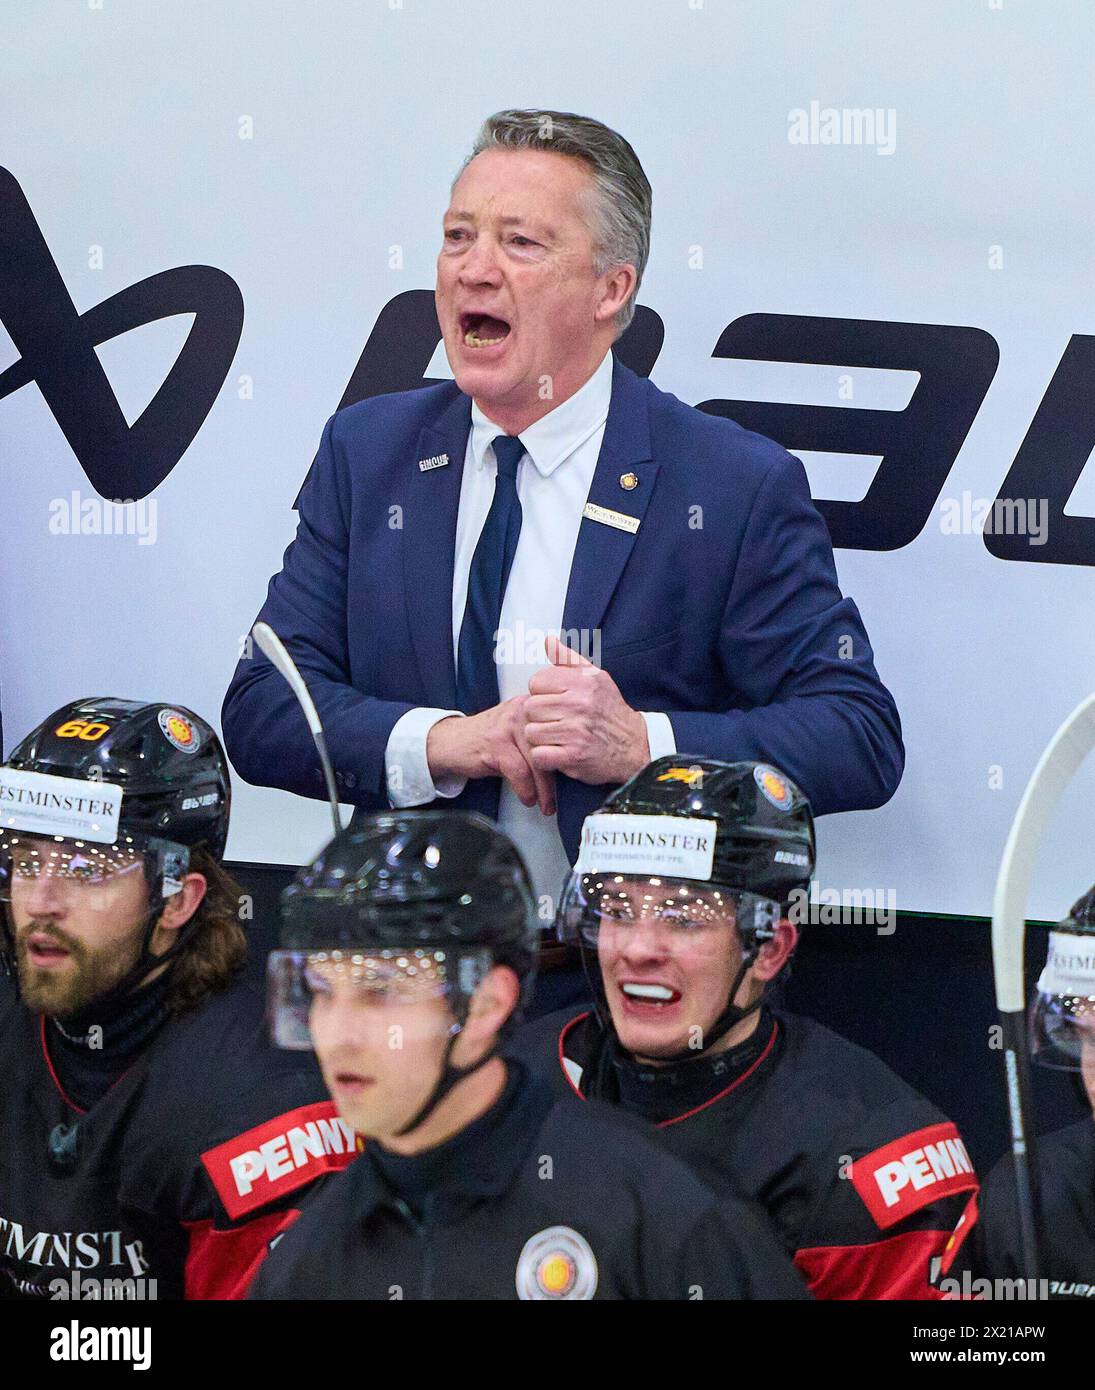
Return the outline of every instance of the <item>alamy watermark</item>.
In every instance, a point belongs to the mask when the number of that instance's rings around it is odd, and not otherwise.
[[[499,628],[494,633],[496,663],[500,665],[543,665],[546,655],[545,640],[548,635],[556,636],[563,645],[595,665],[600,665],[601,651],[601,632],[599,628],[544,629],[526,625],[519,617],[511,627]]]
[[[92,1325],[83,1326],[75,1319],[66,1326],[53,1327],[50,1337],[50,1358],[55,1361],[116,1361],[132,1363],[132,1369],[140,1371],[149,1369],[151,1364],[151,1327],[116,1327]]]
[[[940,531],[945,535],[987,534],[992,535],[1026,535],[1031,546],[1043,546],[1048,540],[1048,498],[975,498],[969,490],[964,490],[959,498],[942,499],[939,504]]]
[[[65,1277],[56,1277],[48,1282],[50,1300],[99,1301],[148,1301],[157,1299],[157,1280],[153,1278],[103,1278],[85,1275],[79,1270],[75,1270]]]
[[[790,895],[786,918],[796,925],[874,925],[878,935],[892,935],[896,929],[896,890],[892,888],[839,888],[822,886],[815,880],[808,891],[804,888],[794,889]]]
[[[938,1280],[936,1287],[945,1298],[952,1300],[1044,1301],[1058,1294],[1059,1290],[1090,1289],[1095,1294],[1095,1285],[1070,1285],[1056,1280],[1028,1278],[1003,1279],[975,1278],[967,1268],[960,1277],[944,1277]]]
[[[68,497],[54,498],[49,503],[48,533],[56,535],[136,536],[138,545],[153,545],[157,537],[157,502],[155,498],[129,499],[105,499],[98,496],[85,497],[74,489]]]
[[[897,114],[895,108],[848,108],[822,107],[819,101],[812,100],[808,108],[795,108],[788,112],[788,140],[790,144],[813,145],[873,146],[879,156],[891,155],[896,151],[897,131]]]

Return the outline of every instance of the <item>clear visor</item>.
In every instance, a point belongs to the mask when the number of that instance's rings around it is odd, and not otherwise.
[[[1046,962],[1038,981],[1030,1017],[1030,1048],[1032,1057],[1043,1066],[1074,1071],[1095,1066],[1095,934],[1070,930],[1064,925],[1050,932]]]
[[[1060,1070],[1081,1071],[1085,1066],[1095,1072],[1095,995],[1052,994],[1038,990],[1031,1013],[1030,1030],[1031,1056],[1041,1065]]]
[[[568,882],[556,924],[558,937],[571,944],[621,950],[640,933],[648,933],[659,940],[666,950],[721,951],[728,934],[736,930],[745,944],[770,940],[781,917],[779,903],[755,894],[692,880],[599,873],[573,874]]]
[[[116,889],[126,881],[142,874],[145,863],[145,848],[133,840],[124,838],[110,845],[55,837],[41,837],[21,832],[2,832],[0,836],[0,901],[23,909],[30,914],[48,911],[56,899],[78,903],[83,907],[107,911],[116,906]]]
[[[447,1036],[455,1030],[454,998],[470,998],[492,965],[490,953],[454,953],[431,947],[369,949],[365,947],[307,951],[280,949],[270,953],[267,968],[267,999],[271,1038],[277,1046],[297,1051],[313,1048],[313,1029],[327,1024],[337,1016],[339,1029],[363,1035],[379,1028],[399,1037]]]

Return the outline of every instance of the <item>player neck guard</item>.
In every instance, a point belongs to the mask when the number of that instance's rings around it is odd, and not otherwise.
[[[105,1005],[101,1000],[94,1001],[77,1013],[50,1019],[52,1026],[60,1036],[64,1047],[75,1052],[94,1051],[101,1060],[132,1054],[156,1033],[168,1014],[168,995],[170,984],[170,971],[150,983]]]
[[[617,1101],[627,1110],[655,1123],[661,1123],[698,1107],[729,1087],[753,1065],[772,1039],[772,1019],[767,1010],[762,1010],[757,1028],[745,1041],[718,1054],[708,1051],[685,1062],[655,1066],[639,1060],[619,1047],[615,1038],[606,1038],[591,1072],[590,1094]]]
[[[366,1150],[390,1187],[420,1215],[425,1204],[443,1193],[479,1192],[484,1174],[495,1166],[499,1141],[504,1147],[512,1140],[514,1129],[522,1129],[531,1107],[524,1069],[517,1063],[507,1059],[505,1081],[499,1095],[486,1110],[439,1144],[412,1154],[399,1153],[377,1142],[367,1145]]]

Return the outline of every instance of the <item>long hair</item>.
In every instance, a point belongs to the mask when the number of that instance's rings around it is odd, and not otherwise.
[[[168,998],[171,1011],[179,1013],[198,1005],[210,994],[226,987],[243,967],[248,951],[246,936],[239,918],[243,890],[203,846],[191,850],[190,871],[202,874],[207,881],[207,890],[194,915],[192,933],[172,967]]]

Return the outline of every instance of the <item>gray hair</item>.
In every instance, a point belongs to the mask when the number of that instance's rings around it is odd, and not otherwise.
[[[507,109],[489,116],[478,133],[472,150],[461,167],[461,172],[479,154],[490,148],[543,150],[582,159],[592,175],[592,196],[587,206],[587,222],[593,241],[593,271],[598,277],[614,265],[632,264],[636,270],[636,283],[631,296],[615,317],[616,337],[624,332],[634,317],[636,298],[649,255],[652,195],[651,186],[631,145],[621,135],[595,119],[565,112]]]

